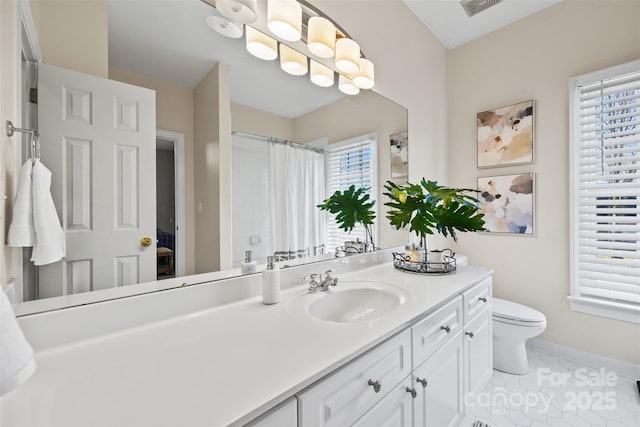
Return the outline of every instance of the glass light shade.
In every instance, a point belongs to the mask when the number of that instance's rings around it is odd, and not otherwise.
[[[277,41],[265,34],[249,26],[246,26],[246,46],[248,51],[253,55],[264,60],[273,60],[277,58]]]
[[[300,76],[307,73],[308,69],[307,57],[303,54],[293,49],[286,45],[281,43],[280,46],[280,58],[281,68],[286,72],[293,75]]]
[[[370,89],[374,87],[374,66],[372,62],[363,58],[359,58],[359,69],[357,73],[353,76],[352,80],[359,88],[364,89]]]
[[[308,22],[308,26],[307,45],[309,50],[315,55],[321,58],[329,58],[333,57],[335,53],[336,35],[336,26],[325,18],[317,16],[319,17],[311,17]]]
[[[243,34],[243,24],[238,22],[231,21],[225,17],[214,15],[206,17],[207,24],[215,31],[224,36],[231,38],[241,38]]]
[[[340,91],[348,95],[355,95],[359,94],[360,90],[351,79],[345,76],[341,75],[340,74],[338,86]]]
[[[257,17],[257,0],[216,0],[216,8],[222,15],[230,20],[246,24],[250,24],[256,21]]]
[[[302,29],[302,9],[299,3],[295,0],[268,0],[267,13],[267,24],[268,28],[273,34],[282,39],[288,41],[297,41],[301,39]]]
[[[315,84],[322,87],[331,87],[334,83],[334,71],[328,67],[325,66],[311,59],[310,62],[310,80]]]
[[[341,38],[336,41],[335,59],[335,63],[338,70],[346,74],[354,74],[359,70],[360,48],[356,42],[347,38]]]

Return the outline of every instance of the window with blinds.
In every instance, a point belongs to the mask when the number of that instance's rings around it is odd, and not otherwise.
[[[340,143],[332,144],[325,147],[325,165],[326,169],[325,178],[328,197],[338,190],[343,191],[347,189],[352,185],[369,189],[369,193],[372,200],[376,200],[376,180],[375,176],[376,166],[376,142],[377,138],[375,133]],[[345,241],[360,239],[363,243],[366,239],[364,226],[358,225],[349,233],[338,228],[334,215],[329,215],[327,222],[327,247],[329,251],[334,251],[336,247],[344,245]]]
[[[571,79],[572,153],[572,282],[570,298],[572,309],[640,323],[640,60],[635,62]]]

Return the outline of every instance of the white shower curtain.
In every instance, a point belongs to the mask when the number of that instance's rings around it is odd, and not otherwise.
[[[316,206],[325,199],[324,163],[324,154],[307,149],[299,148],[286,144],[270,142],[269,147],[269,156],[270,160],[269,181],[272,254],[286,259],[317,255],[324,252],[326,229],[325,216]]]

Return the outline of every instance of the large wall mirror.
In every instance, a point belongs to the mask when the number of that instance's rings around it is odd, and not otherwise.
[[[281,248],[273,246],[273,223],[279,222],[281,227],[293,226],[286,216],[276,213],[266,220],[273,181],[285,173],[287,162],[305,163],[303,152],[319,155],[336,144],[372,143],[375,163],[373,190],[380,196],[382,184],[391,177],[389,136],[407,131],[407,109],[368,89],[355,96],[343,95],[336,86],[324,89],[311,83],[308,75],[296,77],[283,72],[278,61],[262,61],[247,53],[244,38],[232,39],[215,32],[206,22],[217,10],[201,0],[159,1],[108,0],[102,2],[31,0],[30,6],[44,63],[39,68],[38,120],[42,161],[52,172],[52,194],[66,234],[67,256],[63,261],[34,268],[28,248],[23,251],[22,300],[16,311],[20,315],[225,278],[239,274],[245,252],[251,249],[258,264]],[[328,242],[316,242],[288,248],[291,256],[282,258],[286,264],[314,261],[332,256]],[[310,212],[298,223],[313,223],[320,215],[306,187],[298,187],[292,199]],[[385,224],[377,224],[377,243],[381,248],[399,244]],[[305,184],[317,187],[319,197],[326,198],[331,169],[324,166],[322,179]],[[273,146],[293,147],[293,152],[266,164]],[[78,53],[78,41],[97,47]],[[303,170],[293,181],[306,181],[309,174]],[[378,201],[378,219],[385,218],[382,203]]]

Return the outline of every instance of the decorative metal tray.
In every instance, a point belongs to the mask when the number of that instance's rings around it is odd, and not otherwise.
[[[411,261],[409,256],[405,254],[393,252],[393,264],[396,269],[412,273],[423,274],[431,274],[440,275],[449,274],[455,272],[457,267],[455,256],[444,256],[444,262],[429,262],[423,261],[419,262]]]

